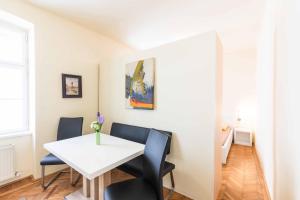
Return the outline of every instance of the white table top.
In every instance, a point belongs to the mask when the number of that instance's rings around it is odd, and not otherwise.
[[[90,134],[82,136],[73,138],[44,144],[44,148],[62,160],[71,167],[80,173],[85,177],[91,180],[101,175],[134,158],[144,153],[145,145],[130,141],[108,135],[102,133],[100,137],[101,144],[96,146],[96,138],[95,134]]]

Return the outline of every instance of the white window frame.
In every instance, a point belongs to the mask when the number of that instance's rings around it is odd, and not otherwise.
[[[21,32],[25,34],[25,38],[24,53],[25,54],[24,63],[14,63],[4,62],[0,61],[1,64],[8,66],[17,68],[21,67],[24,68],[26,79],[25,77],[24,92],[25,92],[24,99],[24,105],[26,109],[25,114],[26,128],[21,130],[14,129],[4,132],[0,132],[0,138],[13,137],[27,135],[29,135],[33,133],[35,125],[35,92],[34,67],[35,63],[34,50],[34,25],[22,19],[11,14],[0,10],[0,24],[5,26],[9,29],[14,30],[17,32]]]

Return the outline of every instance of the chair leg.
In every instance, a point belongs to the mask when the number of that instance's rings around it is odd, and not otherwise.
[[[67,172],[62,171],[57,173],[49,182],[45,184],[45,165],[42,165],[41,176],[42,178],[41,185],[43,189],[44,190],[46,190],[58,177],[62,174]]]
[[[173,171],[171,171],[170,174],[172,187],[173,191],[175,188],[175,184],[174,180]]]
[[[171,184],[172,188],[170,190],[166,199],[167,200],[169,200],[173,195],[175,188],[175,184],[174,180],[173,171],[171,171],[170,174]]]
[[[44,187],[45,179],[45,167],[46,166],[42,165],[41,173],[41,177],[42,181],[41,179],[41,185],[44,190],[47,188]]]

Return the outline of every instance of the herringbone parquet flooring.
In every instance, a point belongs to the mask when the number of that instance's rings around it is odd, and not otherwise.
[[[79,189],[82,185],[82,181],[79,181],[76,187],[72,187],[69,182],[69,174],[66,174],[59,177],[59,179],[54,182],[46,191],[43,191],[40,185],[40,180],[35,181],[30,178],[25,179],[19,182],[0,188],[0,200],[58,200],[63,200],[65,196]],[[112,170],[112,183],[132,178],[134,178],[118,170]],[[175,192],[170,200],[192,200],[182,195],[177,193],[176,193]],[[167,189],[163,190],[166,197],[168,194],[168,190]]]
[[[263,177],[256,155],[254,147],[249,147],[237,145],[232,145],[230,152],[228,157],[227,164],[223,166],[223,171],[222,184],[218,200],[268,200],[268,196],[266,191]]]
[[[232,145],[227,164],[223,166],[223,176],[221,189],[217,200],[268,200],[267,192],[266,192],[262,174],[256,156],[254,147],[249,147],[234,145]],[[69,185],[69,174],[67,174],[62,176],[56,181],[45,191],[41,189],[39,180],[35,181],[30,178],[25,179],[16,183],[0,188],[0,200],[42,200],[46,199],[51,200],[63,200],[63,197],[81,187],[81,180],[75,188]],[[118,170],[112,170],[112,182],[116,182],[132,178],[128,175]],[[192,200],[182,195],[177,193],[176,193],[175,192],[171,200]],[[166,196],[167,194],[168,190],[164,190]]]

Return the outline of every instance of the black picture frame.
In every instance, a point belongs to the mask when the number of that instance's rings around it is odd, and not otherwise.
[[[65,98],[82,98],[82,77],[78,75],[64,74],[62,74],[62,97]]]

